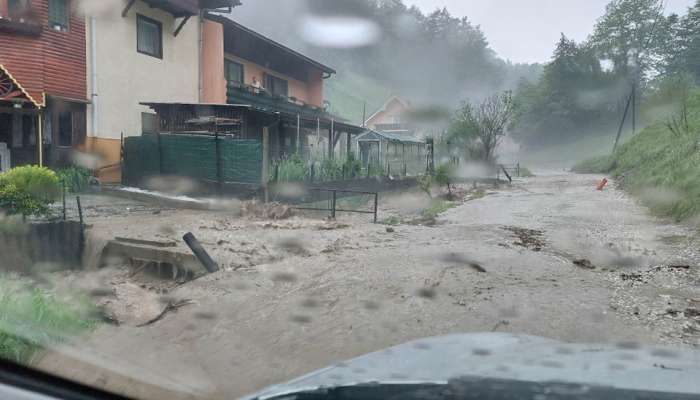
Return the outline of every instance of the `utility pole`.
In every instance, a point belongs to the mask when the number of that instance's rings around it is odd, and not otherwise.
[[[366,126],[366,101],[364,101],[363,104],[363,112],[362,125],[361,125],[364,129]]]

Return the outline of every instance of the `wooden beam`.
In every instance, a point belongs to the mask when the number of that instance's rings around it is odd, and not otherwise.
[[[188,16],[184,17],[174,32],[174,37],[177,37],[180,32],[184,26],[188,21],[190,18],[189,14]]]
[[[129,0],[126,6],[123,10],[121,15],[122,17],[123,18],[127,16],[128,12],[131,8],[135,2],[137,0]]]
[[[14,91],[2,96],[0,96],[0,100],[5,100],[12,99],[16,97],[18,97],[22,95],[22,93],[20,90],[16,90]]]
[[[31,115],[36,115],[40,112],[36,109],[30,109],[22,108],[18,109],[11,107],[0,107],[0,113],[18,114]]]

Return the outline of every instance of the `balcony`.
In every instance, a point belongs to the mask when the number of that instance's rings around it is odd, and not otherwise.
[[[299,115],[305,118],[317,118],[328,119],[332,117],[323,109],[309,104],[301,102],[293,97],[277,96],[268,93],[265,89],[229,82],[227,89],[227,104],[240,104],[249,105],[262,110],[274,112],[281,112],[294,115]]]
[[[0,15],[0,32],[18,35],[31,36],[37,36],[41,35],[43,28],[40,22],[29,13],[27,16],[18,16]]]

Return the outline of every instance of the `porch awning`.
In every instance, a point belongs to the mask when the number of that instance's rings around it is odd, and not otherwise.
[[[425,144],[424,142],[412,136],[397,134],[388,132],[384,132],[368,129],[357,137],[358,142],[367,141],[375,141],[384,140],[392,142],[411,144]]]
[[[28,103],[38,108],[42,105],[29,95],[29,94],[1,63],[0,65],[0,102],[7,102],[23,104]]]

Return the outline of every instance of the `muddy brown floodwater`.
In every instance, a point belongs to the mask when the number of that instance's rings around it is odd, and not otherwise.
[[[131,395],[159,397],[158,386],[166,386],[180,397],[230,398],[243,395],[336,362],[413,339],[451,333],[497,331],[517,332],[576,342],[635,342],[698,346],[700,335],[698,274],[698,242],[693,229],[649,216],[648,211],[612,184],[602,192],[594,190],[599,176],[560,173],[515,181],[513,185],[486,189],[486,196],[469,201],[442,214],[434,226],[396,225],[392,229],[369,223],[369,218],[341,216],[335,225],[311,217],[278,221],[247,220],[224,213],[167,210],[93,218],[93,235],[175,239],[191,229],[222,267],[221,271],[184,284],[160,285],[135,281],[118,269],[105,281],[119,293],[122,284],[184,304],[149,324],[103,325],[69,351],[71,358],[51,352],[40,363],[41,367]],[[421,195],[414,192],[403,197],[395,195],[382,196],[381,219],[419,207]],[[114,373],[88,367],[95,364]],[[137,382],[148,382],[153,387],[141,387]]]

